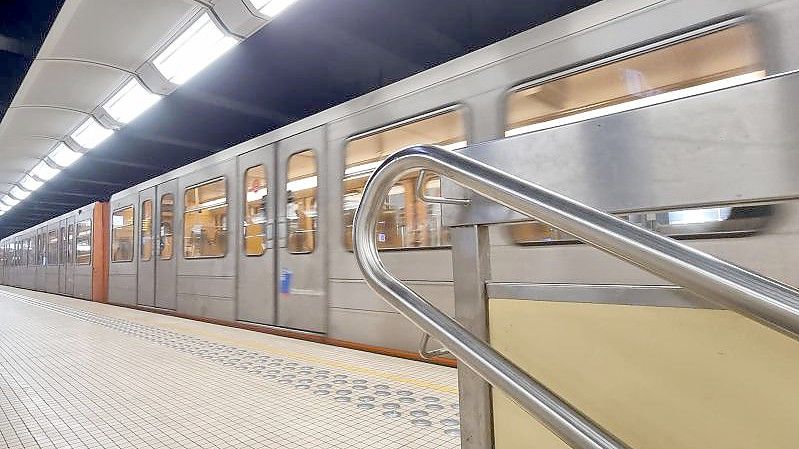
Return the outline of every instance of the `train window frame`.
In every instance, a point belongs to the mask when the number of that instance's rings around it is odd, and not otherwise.
[[[173,259],[175,252],[175,215],[177,203],[176,202],[176,194],[170,192],[162,194],[159,200],[158,217],[158,258],[162,261],[168,261]],[[164,221],[165,204],[164,199],[171,196],[172,200],[172,216],[169,220],[171,233],[165,234],[163,230]],[[171,243],[169,255],[168,257],[164,257],[165,238],[171,238]]]
[[[314,253],[318,245],[319,213],[319,193],[320,189],[319,176],[319,162],[318,151],[313,148],[306,148],[291,153],[286,159],[285,171],[286,177],[286,182],[283,187],[285,196],[284,213],[286,235],[285,236],[285,247],[288,253],[294,255],[309,255]],[[311,232],[313,235],[313,247],[308,251],[295,251],[291,249],[290,240],[292,234],[289,225],[289,213],[288,209],[289,205],[288,185],[292,182],[288,177],[291,161],[294,157],[305,153],[310,153],[313,159],[314,175],[308,177],[316,177],[316,183],[313,199],[316,217],[313,221],[313,228]]]
[[[348,245],[347,228],[351,228],[351,223],[347,224],[344,219],[346,200],[348,196],[358,195],[362,196],[362,190],[347,188],[346,181],[356,179],[353,174],[347,175],[348,166],[347,159],[349,146],[355,141],[373,136],[409,125],[451,113],[460,114],[460,121],[463,132],[463,140],[443,145],[445,148],[450,145],[458,145],[452,151],[466,147],[472,140],[471,119],[471,111],[465,103],[454,102],[429,110],[402,118],[383,125],[350,135],[344,140],[341,152],[343,159],[343,171],[339,173],[342,190],[339,199],[339,211],[341,215],[342,233],[339,240],[342,247],[346,252],[352,253],[354,250],[352,246]],[[453,246],[448,243],[443,245],[433,246],[428,245],[418,246],[407,246],[378,248],[379,251],[399,252],[418,251],[450,250]],[[368,177],[380,163],[379,160],[374,167],[363,171]],[[402,149],[398,148],[385,157]]]
[[[91,218],[87,218],[76,223],[75,244],[75,264],[82,266],[88,266],[92,265],[93,253],[93,221]],[[88,228],[89,232],[88,239],[89,244],[88,257],[88,262],[84,263],[80,262],[81,256],[78,252],[78,246],[80,239],[80,226],[87,222],[88,222]]]
[[[111,263],[129,263],[135,261],[136,245],[136,238],[135,234],[136,230],[136,221],[135,206],[132,204],[117,208],[111,212],[111,247],[109,248],[110,252]],[[119,229],[130,226],[132,234],[131,239],[132,249],[131,247],[130,258],[126,259],[115,259],[113,248],[116,238],[115,233],[117,229]],[[128,209],[132,210],[131,211],[132,222],[128,225],[115,226],[113,222],[114,216],[118,213]]]
[[[268,232],[270,219],[269,218],[268,201],[270,193],[269,190],[269,178],[268,167],[266,163],[261,163],[247,167],[242,174],[243,182],[242,186],[244,191],[242,201],[243,213],[242,228],[241,232],[242,236],[242,254],[246,257],[255,258],[264,256],[267,251],[269,243]],[[261,245],[260,253],[252,253],[248,252],[246,243],[247,235],[247,227],[259,224],[257,223],[248,223],[249,215],[249,202],[246,195],[250,192],[247,185],[249,179],[248,174],[252,169],[263,168],[264,187],[266,190],[266,194],[260,198],[263,206],[264,220],[260,225],[262,226]]]
[[[153,233],[154,229],[153,225],[154,211],[154,204],[152,199],[149,198],[141,201],[139,211],[139,259],[143,262],[148,262],[153,260],[153,254],[155,249],[154,244]],[[149,234],[145,228],[149,223]],[[146,255],[145,253],[145,248],[150,248]],[[149,213],[149,217],[145,215]]]
[[[230,202],[229,200],[230,196],[228,178],[223,175],[198,183],[189,186],[184,189],[183,195],[184,199],[183,204],[183,225],[182,256],[184,260],[192,260],[219,259],[227,256],[230,244],[229,233],[229,225],[230,219],[229,214]],[[209,208],[195,208],[190,210],[187,206],[186,201],[186,196],[190,190],[197,189],[203,186],[212,184],[219,181],[223,181],[225,190],[225,203],[213,206],[214,208],[224,206],[226,210],[223,224],[225,240],[224,250],[222,254],[207,256],[186,256],[186,236],[185,227],[187,222],[186,218],[187,214],[195,212],[200,212]]]
[[[759,20],[749,15],[741,15],[710,24],[704,24],[698,27],[684,29],[676,32],[646,40],[629,46],[616,53],[602,55],[596,58],[581,61],[530,77],[523,81],[515,83],[505,90],[501,107],[504,138],[527,134],[554,128],[644,107],[640,105],[630,105],[634,100],[587,110],[588,114],[594,112],[590,117],[580,117],[582,113],[565,114],[556,118],[514,128],[510,128],[510,98],[517,93],[632,58],[703,37],[714,33],[741,26],[752,26],[754,43],[758,50],[763,50],[761,42]],[[710,82],[666,92],[666,94],[673,94],[714,83]],[[694,92],[687,95],[664,99],[647,105],[661,104],[672,100],[694,95]],[[707,90],[709,92],[753,81],[754,79]],[[764,63],[761,79],[768,75],[767,68]],[[657,97],[661,95],[652,95],[643,99]],[[616,109],[616,107],[625,105],[630,107]],[[522,130],[529,127],[534,129]],[[600,110],[605,112],[597,114]]]
[[[46,241],[47,245],[47,266],[59,266],[59,254],[58,231],[57,227],[54,229],[49,229],[47,232],[47,237]],[[53,243],[53,236],[55,236],[55,249],[52,248]]]

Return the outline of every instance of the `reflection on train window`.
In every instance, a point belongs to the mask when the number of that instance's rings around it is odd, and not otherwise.
[[[76,252],[76,261],[78,265],[90,265],[92,256],[92,223],[91,219],[87,219],[78,222],[77,225]]]
[[[317,187],[318,183],[316,157],[312,149],[293,154],[289,159],[287,169],[286,198],[287,244],[289,253],[296,254],[303,254],[312,253],[315,247],[318,222],[317,203]]]
[[[227,208],[226,182],[224,178],[220,178],[186,189],[184,199],[184,257],[188,259],[222,257],[226,254],[227,240]]]
[[[112,215],[112,233],[111,258],[112,262],[129,262],[133,261],[134,247],[134,210],[133,205],[125,208],[114,211]]]
[[[143,261],[148,261],[152,259],[153,243],[153,233],[152,221],[153,213],[152,200],[149,199],[142,202],[140,216],[140,259]]]
[[[26,239],[25,242],[25,264],[26,266],[31,264],[31,247],[32,249],[31,243],[31,239]]]
[[[67,262],[66,254],[67,238],[67,230],[65,226],[60,227],[60,246],[59,250],[60,264],[65,265]]]
[[[37,264],[41,266],[45,265],[46,261],[46,255],[45,253],[46,249],[45,240],[45,236],[44,232],[40,232],[37,237],[38,253],[38,257],[37,255],[38,260]]]
[[[59,261],[59,245],[58,230],[52,230],[48,232],[47,241],[47,265],[58,265]]]
[[[546,81],[525,84],[511,93],[508,100],[506,135],[510,136],[552,127],[732,86],[764,77],[765,73],[756,44],[754,25],[743,23],[657,47],[649,51],[643,50],[578,69],[569,74]]]
[[[668,236],[679,239],[735,237],[749,236],[757,233],[767,225],[777,205],[765,205],[691,209],[672,211],[632,213],[618,216],[643,228]],[[509,225],[507,228],[514,242],[522,245],[539,245],[577,243],[577,239],[571,235],[540,222],[526,222]]]
[[[74,264],[74,256],[75,234],[75,224],[69,224],[67,234],[66,262],[68,264]]]
[[[175,201],[173,193],[163,194],[160,201],[160,215],[159,238],[159,252],[161,260],[171,260],[174,252],[174,213]]]
[[[265,233],[267,220],[266,217],[266,210],[268,190],[268,186],[266,178],[266,171],[264,165],[247,168],[244,179],[245,203],[244,221],[242,224],[244,230],[243,234],[244,238],[244,251],[246,256],[260,256],[264,254],[266,247],[266,238]]]
[[[466,136],[463,113],[457,109],[448,109],[403,122],[351,140],[346,147],[346,165],[344,179],[343,217],[344,221],[344,246],[352,251],[352,225],[354,214],[361,199],[364,186],[370,174],[385,158],[403,148],[417,144],[435,144],[451,150],[466,146]],[[406,174],[392,189],[381,212],[376,231],[376,237],[379,249],[422,248],[444,247],[449,245],[449,238],[441,224],[440,207],[423,202],[416,197],[415,190],[418,175],[418,171]],[[437,177],[431,176],[426,188],[437,190]]]

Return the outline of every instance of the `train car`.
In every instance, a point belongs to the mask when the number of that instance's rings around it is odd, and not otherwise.
[[[481,142],[528,133],[557,133],[575,122],[591,122],[606,115],[638,110],[760,80],[799,68],[799,56],[790,49],[798,37],[799,3],[794,0],[674,1],[607,0],[253,139],[113,195],[107,207],[107,256],[108,274],[95,277],[94,284],[108,283],[107,299],[111,303],[226,323],[281,328],[374,347],[416,351],[422,333],[368,289],[352,254],[352,220],[368,176],[385,157],[406,146],[432,143],[454,151]],[[795,202],[704,204],[666,210],[644,208],[624,214],[627,219],[733,261],[741,261],[754,251],[764,254],[751,268],[796,285],[795,254],[780,250],[796,235]],[[441,180],[433,174],[420,181],[418,173],[410,173],[393,187],[381,214],[377,237],[387,266],[413,288],[449,314],[456,312],[449,230],[443,225],[441,205],[423,201],[420,196],[441,196]],[[586,285],[597,284],[638,285],[661,284],[659,279],[580,244],[575,239],[539,222],[492,226],[491,260],[493,281]],[[70,226],[80,227],[79,219],[63,217],[3,240],[5,284],[90,298],[71,255],[65,267],[54,261],[60,245],[77,249]],[[624,177],[626,173],[614,171],[614,161],[646,155],[642,141],[628,142],[622,128],[606,130],[616,139],[617,149],[593,148],[591,140],[568,143],[585,149],[586,160],[547,159],[538,161],[537,169],[584,164],[600,164],[608,177]],[[630,127],[648,127],[656,135],[659,124],[639,121],[630,113]],[[649,167],[651,179],[658,179],[658,169]],[[646,184],[636,187],[656,197]]]
[[[107,209],[107,204],[91,204],[40,224],[30,229],[11,236],[2,241],[3,284],[34,290],[92,300],[102,300],[98,293],[92,291],[97,286],[102,292],[104,281],[99,268],[105,264],[103,251],[94,250],[96,237],[102,237],[104,222],[103,214]],[[100,229],[95,237],[95,222],[99,223]]]

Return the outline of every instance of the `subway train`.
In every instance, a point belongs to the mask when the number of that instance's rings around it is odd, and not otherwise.
[[[352,221],[368,176],[388,155],[412,144],[434,144],[455,152],[481,142],[530,138],[557,141],[558,134],[604,125],[607,116],[623,114],[628,125],[643,126],[657,135],[659,123],[647,121],[647,110],[782,75],[798,69],[799,1],[793,0],[629,0],[598,3],[223,151],[112,195],[110,201],[91,204],[1,240],[2,284],[199,319],[409,355],[417,351],[422,333],[369,289],[356,265],[352,251]],[[683,208],[626,210],[621,216],[637,224],[797,286],[799,254],[783,250],[797,238],[799,208],[789,199],[770,201],[693,205]],[[441,204],[423,201],[424,196],[441,196],[443,179],[413,172],[404,177],[389,191],[375,235],[387,267],[442,310],[455,314],[452,250]],[[566,234],[537,221],[491,226],[491,279],[496,283],[658,285],[664,281],[588,247]],[[615,160],[634,158],[655,149],[629,146],[622,128],[604,130],[616,148],[594,147],[591,139],[574,141],[588,156],[578,160],[563,159],[555,148],[536,163],[536,170],[600,163],[610,180],[627,175],[614,169]],[[636,187],[641,195],[657,195],[644,183]],[[654,181],[660,176],[656,165],[646,175]],[[736,152],[736,142],[717,139]]]

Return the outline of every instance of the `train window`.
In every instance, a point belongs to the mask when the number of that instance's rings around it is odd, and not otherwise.
[[[159,240],[159,252],[161,260],[171,260],[174,253],[174,210],[175,200],[173,194],[169,193],[162,195],[160,202],[160,217]]]
[[[44,265],[45,261],[44,246],[44,234],[40,232],[37,232],[36,243],[36,265]]]
[[[132,205],[124,208],[114,211],[112,215],[112,234],[111,257],[112,262],[129,262],[133,261],[134,247],[134,209]]]
[[[152,223],[153,211],[152,200],[149,199],[142,202],[140,215],[140,259],[143,261],[148,261],[152,259],[153,245],[153,227]]]
[[[25,242],[25,266],[32,265],[32,250],[31,239],[26,239]]]
[[[382,160],[402,148],[416,144],[436,144],[448,149],[456,149],[466,146],[466,135],[463,112],[458,109],[448,109],[403,122],[375,132],[353,138],[347,145],[345,162],[343,210],[344,228],[344,246],[352,251],[352,224],[355,212],[360,202],[364,186],[369,176]],[[435,248],[449,246],[449,239],[441,223],[440,207],[419,201],[414,191],[419,171],[406,174],[391,190],[382,210],[376,232],[379,249]],[[427,190],[436,190],[438,177],[430,176],[427,186]]]
[[[722,88],[763,77],[765,73],[756,43],[754,26],[748,22],[735,25],[653,46],[574,70],[567,74],[523,85],[510,92],[507,105],[506,135],[515,135],[618,112]]]
[[[260,256],[264,254],[266,247],[266,213],[268,189],[267,185],[266,172],[264,165],[257,165],[247,169],[244,176],[245,208],[244,220],[242,224],[243,228],[244,246],[243,250],[246,256]]]
[[[618,216],[643,228],[678,239],[691,239],[717,237],[738,237],[752,235],[763,229],[774,214],[776,204],[679,210],[673,211],[663,211],[622,214]],[[528,222],[510,225],[507,227],[514,242],[523,245],[536,245],[578,243],[577,239],[571,235],[540,222]]]
[[[74,259],[75,237],[75,224],[69,224],[67,234],[67,248],[66,252],[67,264],[73,264],[75,260]]]
[[[90,265],[92,257],[92,219],[86,219],[77,223],[76,248],[76,263],[79,265]]]
[[[58,265],[59,261],[59,245],[58,230],[52,230],[48,232],[47,239],[47,265]]]
[[[286,198],[287,246],[290,254],[305,254],[312,253],[315,248],[317,225],[318,227],[317,198],[318,183],[316,157],[312,149],[293,154],[289,159],[287,169]]]
[[[66,227],[60,227],[59,240],[59,264],[66,264],[67,260],[66,259],[66,248],[67,242]]]
[[[188,188],[185,192],[184,229],[184,257],[188,259],[222,257],[226,254],[227,232],[227,208],[226,182],[224,178],[221,178]]]

